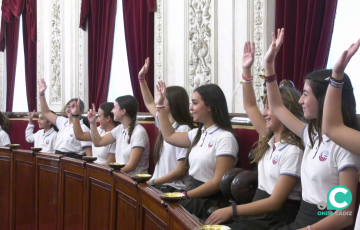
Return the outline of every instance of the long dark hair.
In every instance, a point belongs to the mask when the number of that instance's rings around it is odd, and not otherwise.
[[[9,129],[9,123],[8,116],[4,113],[0,112],[0,125],[3,130],[7,133],[8,133]]]
[[[279,89],[283,104],[294,116],[301,120],[303,116],[302,106],[298,102],[302,94],[297,90],[293,88],[287,87],[280,87]],[[255,149],[253,153],[254,157],[252,162],[259,162],[264,156],[266,152],[270,147],[268,143],[272,137],[273,137],[274,133],[269,131],[264,137],[260,136],[259,140]],[[281,133],[281,141],[298,147],[303,150],[304,150],[302,139],[292,132],[283,124],[283,129]],[[266,95],[263,100],[264,104],[268,104],[268,99]]]
[[[194,127],[190,113],[189,108],[189,98],[187,93],[183,87],[177,86],[171,86],[166,88],[166,97],[168,101],[171,114],[175,121],[180,125],[186,125],[193,129]],[[156,142],[154,150],[154,158],[155,164],[158,163],[159,159],[160,159],[163,145],[163,137],[161,131],[160,131],[158,136]]]
[[[138,106],[138,102],[135,97],[134,97],[130,95],[127,95],[119,97],[115,100],[119,105],[120,109],[125,109],[127,113],[130,117],[131,118],[131,122],[129,127],[128,136],[129,134],[128,145],[130,142],[132,133],[134,129],[135,123],[137,118]]]
[[[204,104],[210,108],[211,117],[216,125],[220,128],[227,131],[231,132],[234,136],[239,146],[239,141],[237,136],[234,131],[231,124],[228,110],[226,98],[223,92],[219,86],[214,84],[209,84],[207,85],[203,85],[195,89],[194,92],[198,92],[204,102]],[[202,130],[201,130],[204,125],[205,124],[199,123],[197,134],[192,142],[191,146],[188,150],[186,159],[186,163],[189,168],[189,155],[192,149],[198,142],[201,136]],[[237,156],[238,161],[237,165],[239,165],[240,159],[239,153],[238,151]],[[239,148],[240,151],[240,145]]]
[[[112,102],[105,102],[100,105],[100,107],[103,111],[104,115],[104,117],[110,116],[110,118],[112,122],[115,126],[119,125],[119,122],[115,121],[114,120],[114,116],[112,112],[111,112],[114,107],[114,103]]]
[[[314,148],[314,142],[313,138],[316,133],[322,134],[322,127],[323,109],[326,92],[329,84],[328,78],[332,73],[332,69],[325,69],[323,70],[315,71],[309,74],[305,78],[305,80],[309,80],[309,84],[316,99],[318,103],[318,110],[316,119],[309,119],[308,135],[309,135],[311,146],[309,147]],[[357,120],[356,111],[356,102],[351,81],[348,75],[345,73],[343,78],[344,82],[342,93],[341,102],[341,108],[343,119],[344,124],[348,127],[359,131],[359,125]],[[321,141],[321,136],[319,136],[319,137]]]

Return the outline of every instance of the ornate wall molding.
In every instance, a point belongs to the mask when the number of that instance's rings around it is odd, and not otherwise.
[[[60,4],[60,0],[52,0],[51,21],[51,77],[50,84],[51,86],[50,103],[61,104],[61,99],[62,93],[61,86],[62,82],[61,75],[61,26],[60,8],[61,10]]]
[[[84,100],[84,64],[83,60],[84,56],[83,57],[84,53],[83,47],[84,43],[83,35],[84,37],[84,32],[82,29],[78,28],[78,89],[80,98]],[[81,10],[81,5],[82,1],[80,0],[79,1],[79,15],[78,19],[80,20]]]
[[[39,81],[42,77],[43,76],[42,71],[42,67],[41,63],[43,63],[42,60],[42,52],[41,48],[43,44],[42,45],[41,34],[42,30],[41,23],[43,19],[42,18],[42,0],[37,0],[37,28],[36,26],[37,32],[37,75],[37,81]],[[38,96],[37,99],[37,111],[39,111],[41,110],[40,105],[40,101]],[[39,92],[38,91],[38,86],[37,89],[37,96]]]
[[[190,88],[190,96],[194,89],[201,85],[207,84],[213,82],[213,72],[212,67],[213,61],[213,57],[210,49],[213,48],[213,36],[212,38],[213,19],[214,15],[210,14],[211,9],[213,6],[212,0],[189,0],[188,5],[188,43],[189,41],[188,49],[188,63],[185,64],[188,65],[188,73]]]
[[[154,89],[158,81],[163,80],[164,68],[164,9],[163,0],[157,0],[157,10],[155,13],[155,58],[154,63],[155,67],[154,80]]]
[[[264,80],[260,78],[260,75],[263,75],[263,59],[265,51],[264,47],[265,42],[264,37],[267,34],[264,34],[265,28],[264,29],[265,22],[264,24],[265,19],[264,15],[266,8],[266,0],[256,0],[254,3],[254,11],[253,17],[254,15],[253,36],[253,40],[255,43],[255,58],[253,68],[254,75],[253,73],[254,79],[253,84],[256,98],[256,102],[258,107],[262,112],[263,108],[262,98],[264,89],[263,84],[264,84]]]
[[[0,111],[4,111],[4,107],[3,105],[4,99],[4,95],[3,88],[5,85],[3,84],[4,70],[4,59],[3,57],[6,51],[6,49],[4,52],[0,52]],[[0,9],[0,19],[2,16],[2,12]],[[0,5],[2,5],[2,0],[0,0]]]

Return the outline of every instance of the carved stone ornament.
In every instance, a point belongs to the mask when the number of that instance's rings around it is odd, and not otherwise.
[[[51,23],[51,29],[52,27],[51,34],[51,90],[50,99],[52,103],[61,103],[61,32],[60,27],[61,29],[60,12],[60,0],[52,0]]]
[[[189,49],[189,61],[190,95],[194,89],[202,85],[207,84],[211,82],[212,76],[211,66],[212,58],[210,54],[211,40],[212,39],[211,35],[210,22],[211,16],[209,12],[211,3],[211,0],[189,0],[189,38],[190,42]]]
[[[154,81],[155,85],[158,81],[163,80],[163,29],[164,31],[163,22],[163,16],[164,18],[163,11],[163,0],[157,0],[157,9],[155,13],[155,83]]]
[[[84,69],[83,64],[84,66],[83,57],[83,52],[84,54],[83,46],[84,44],[83,39],[84,33],[82,29],[80,28],[78,28],[78,86],[79,94],[80,98],[84,99],[84,89],[83,85],[84,79]],[[81,15],[81,5],[82,1],[80,0],[79,1],[79,15]],[[80,22],[80,17],[78,17],[79,19]]]

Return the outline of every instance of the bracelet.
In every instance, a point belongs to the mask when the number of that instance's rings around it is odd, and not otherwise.
[[[276,75],[274,74],[270,76],[265,76],[265,81],[268,83],[272,82],[276,80]]]
[[[232,209],[233,217],[236,217],[237,215],[237,209],[236,208],[237,206],[235,202],[233,202],[232,205]]]
[[[245,78],[243,74],[242,77],[242,78],[245,82],[249,82],[253,81],[253,77],[249,78]]]
[[[165,105],[156,105],[157,110],[158,109],[161,109],[165,107]]]
[[[335,82],[331,79],[330,79],[329,83],[332,87],[339,88],[343,88],[344,82],[340,83]]]
[[[155,180],[154,178],[151,182],[151,186],[156,186],[155,181]]]
[[[334,82],[339,84],[343,84],[344,82],[344,80],[338,80],[334,78],[331,76],[330,75],[330,80]]]
[[[40,96],[45,96],[45,93],[39,93]]]
[[[185,198],[185,200],[186,200],[190,198],[187,196],[187,191],[184,191],[183,194]]]
[[[72,118],[79,118],[80,115],[79,114],[75,115],[76,114],[71,114],[72,116]]]
[[[309,224],[307,227],[308,230],[311,230],[311,226]]]
[[[145,80],[145,78],[142,78],[138,77],[139,82],[144,82]]]

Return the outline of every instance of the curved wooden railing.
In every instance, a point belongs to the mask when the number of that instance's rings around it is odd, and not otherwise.
[[[37,153],[26,150],[12,150],[3,146],[0,150],[0,229],[4,230],[9,229],[83,229],[130,229],[192,229],[202,224],[177,203],[168,204],[163,202],[159,197],[160,192],[144,184],[137,184],[126,174],[108,167],[79,160],[60,156],[55,154]]]

